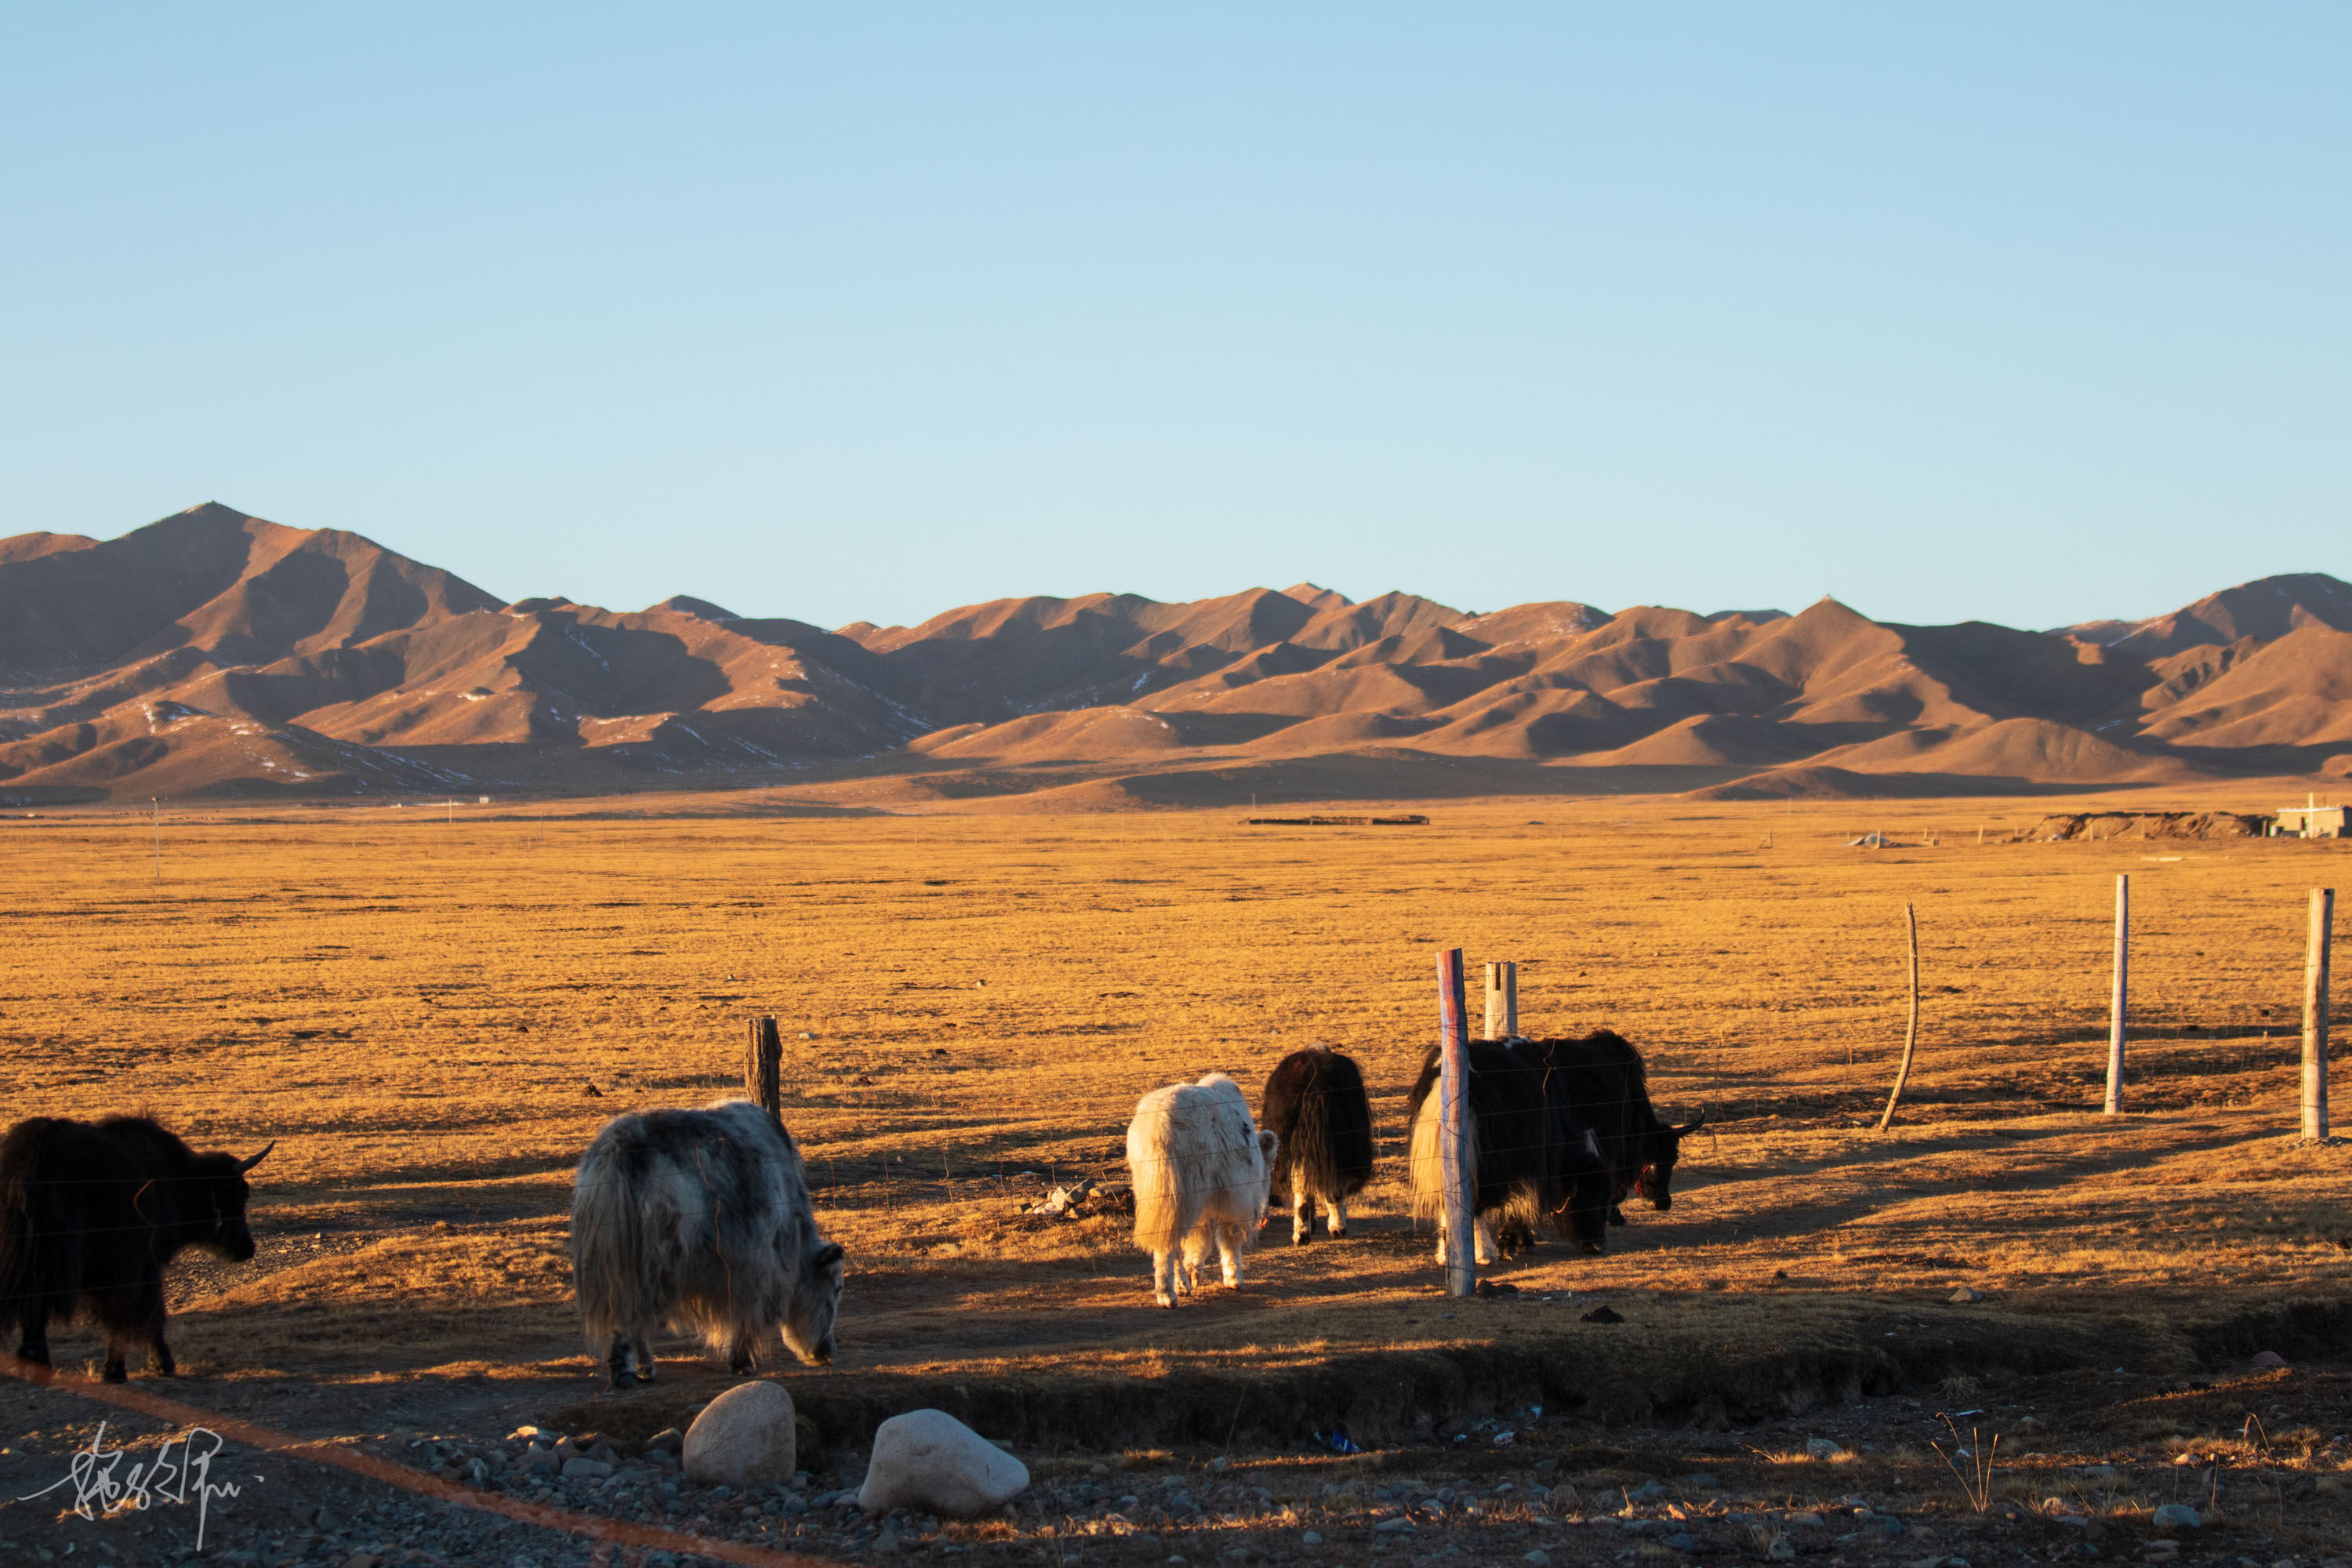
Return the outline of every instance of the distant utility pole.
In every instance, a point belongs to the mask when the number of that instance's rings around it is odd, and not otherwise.
[[[2330,1138],[2327,1073],[2327,1040],[2329,1025],[2330,950],[2334,889],[2312,889],[2309,897],[2309,906],[2302,1062],[2301,1136],[2323,1142]]]
[[[2111,999],[2110,1043],[2104,1112],[2108,1115],[2121,1114],[2125,1065],[2128,987],[2129,876],[2116,876]]]
[[[151,808],[153,828],[153,881],[160,886],[160,805],[158,797],[151,797]]]

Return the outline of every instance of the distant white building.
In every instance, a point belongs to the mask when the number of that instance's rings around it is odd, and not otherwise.
[[[2335,805],[2324,807],[2309,805],[2304,807],[2283,808],[2274,814],[2266,836],[2305,838],[2336,838],[2352,837],[2352,807]]]

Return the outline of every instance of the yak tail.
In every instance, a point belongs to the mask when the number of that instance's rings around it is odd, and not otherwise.
[[[62,1232],[71,1229],[55,1215],[57,1185],[44,1186],[34,1180],[46,1156],[50,1157],[51,1130],[64,1124],[57,1119],[36,1117],[21,1121],[0,1141],[0,1303],[12,1311],[26,1299],[57,1290],[61,1259],[55,1256]],[[72,1268],[73,1279],[63,1281],[68,1301],[79,1284],[79,1268]]]
[[[1130,1131],[1128,1144],[1128,1161],[1136,1206],[1134,1242],[1140,1250],[1156,1253],[1176,1250],[1181,1237],[1192,1227],[1176,1173],[1161,1144],[1166,1135],[1164,1111],[1156,1129],[1145,1129],[1146,1113],[1139,1113]]]
[[[0,1155],[25,1153],[27,1157],[22,1160],[0,1157],[0,1303],[13,1307],[17,1299],[34,1293],[31,1275],[31,1194],[28,1182],[29,1151],[0,1150]]]
[[[1439,1141],[1441,1096],[1433,1088],[1419,1107],[1411,1129],[1408,1163],[1412,1213],[1416,1220],[1441,1221],[1444,1211],[1444,1163]],[[1478,1150],[1476,1120],[1471,1118],[1463,1177],[1472,1194],[1472,1209],[1476,1207]]]
[[[1281,1169],[1277,1177],[1316,1194],[1342,1192],[1333,1142],[1329,1099],[1324,1085],[1318,1083],[1300,1098],[1295,1122],[1281,1144],[1277,1159]]]
[[[648,1226],[639,1212],[637,1185],[625,1179],[602,1146],[592,1150],[576,1178],[571,1235],[575,1292],[588,1342],[601,1352],[617,1331],[644,1329],[663,1308],[655,1260],[646,1248]]]

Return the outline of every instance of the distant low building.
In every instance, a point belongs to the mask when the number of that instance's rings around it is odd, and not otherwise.
[[[2282,808],[2273,817],[2267,836],[2305,838],[2339,838],[2352,836],[2352,807],[2342,805],[2307,806]]]

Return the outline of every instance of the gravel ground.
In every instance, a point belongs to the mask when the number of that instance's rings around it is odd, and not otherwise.
[[[663,1437],[644,1445],[497,1421],[500,1400],[481,1398],[467,1418],[375,1432],[354,1445],[421,1475],[559,1510],[582,1521],[623,1521],[831,1559],[929,1556],[1018,1564],[1363,1563],[1781,1562],[1930,1568],[2113,1560],[2270,1568],[2352,1568],[2352,1376],[2306,1368],[2194,1384],[2137,1377],[2009,1379],[1948,1426],[1934,1399],[1876,1398],[1730,1431],[1622,1430],[1520,1414],[1459,1424],[1430,1444],[1344,1457],[1313,1446],[1283,1450],[1025,1454],[1034,1485],[999,1515],[966,1521],[898,1512],[871,1519],[856,1506],[862,1456],[838,1451],[786,1484],[740,1491],[686,1481]],[[517,1522],[309,1462],[229,1447],[215,1470],[253,1483],[211,1504],[204,1559],[251,1568],[469,1564],[537,1568],[713,1561],[694,1552],[601,1543],[591,1534]],[[193,1504],[80,1519],[60,1493],[0,1503],[0,1564],[92,1561],[110,1564],[194,1562]],[[59,1478],[97,1426],[89,1406],[58,1391],[0,1386],[0,1418],[34,1428],[0,1451],[0,1500],[18,1500]],[[1997,1425],[2005,1433],[1979,1509],[1971,1455],[1938,1456]],[[104,1440],[149,1459],[163,1426],[114,1412]],[[323,1391],[300,1424],[311,1428],[367,1390]]]

